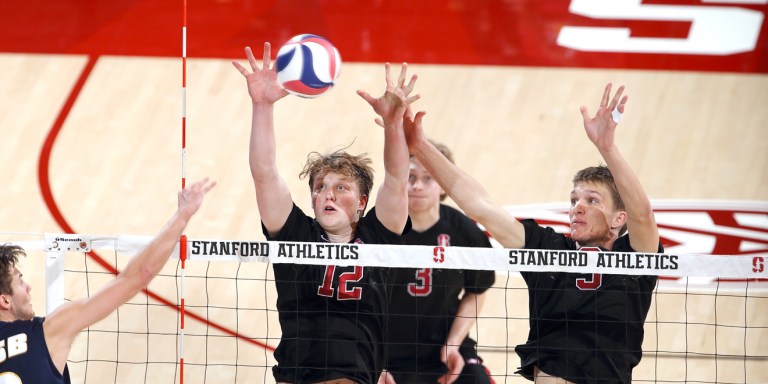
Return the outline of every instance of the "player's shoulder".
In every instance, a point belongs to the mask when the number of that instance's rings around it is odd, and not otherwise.
[[[29,334],[39,332],[41,331],[44,318],[40,317],[34,317],[33,319],[25,320],[18,320],[10,322],[0,322],[0,338],[5,337],[12,334],[16,334],[21,332]]]

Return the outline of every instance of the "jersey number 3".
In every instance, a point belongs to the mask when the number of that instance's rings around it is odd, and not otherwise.
[[[339,275],[338,282],[338,287],[337,300],[360,300],[362,295],[362,287],[354,287],[350,289],[347,283],[358,282],[363,278],[364,271],[362,266],[355,266],[353,271],[344,272]],[[334,273],[336,268],[336,265],[328,265],[326,268],[322,285],[318,286],[318,295],[333,298],[335,290],[333,286]]]
[[[417,269],[415,275],[417,281],[412,283],[408,283],[407,288],[408,293],[412,296],[417,297],[422,297],[427,296],[431,293],[432,289],[432,268],[424,268],[422,269]]]

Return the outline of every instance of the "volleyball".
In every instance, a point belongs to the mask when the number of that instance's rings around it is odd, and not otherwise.
[[[341,59],[338,51],[332,43],[323,37],[311,34],[302,34],[293,37],[280,47],[276,59],[277,79],[286,90],[295,95],[307,98],[317,97],[330,89],[339,74],[341,63]]]

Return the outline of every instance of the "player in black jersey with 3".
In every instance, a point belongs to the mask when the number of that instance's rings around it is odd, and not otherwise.
[[[391,270],[394,286],[388,314],[388,348],[387,371],[379,383],[492,383],[491,379],[476,351],[476,343],[468,335],[483,304],[485,291],[493,285],[496,273],[491,271],[421,268],[397,268]],[[471,220],[457,210],[441,203],[446,197],[445,193],[417,159],[412,157],[408,185],[408,205],[413,228],[403,239],[404,244],[475,247],[491,247],[488,236]],[[452,161],[450,150],[442,144],[433,143],[445,157]]]
[[[21,247],[9,244],[0,245],[0,346],[0,383],[27,384],[53,384],[70,383],[70,378],[66,363],[74,338],[84,329],[103,319],[146,287],[167,261],[188,222],[201,206],[204,195],[216,185],[205,179],[186,188],[178,193],[178,209],[160,232],[144,250],[134,257],[116,277],[95,293],[89,297],[64,303],[46,317],[36,317],[31,301],[31,287],[25,282],[16,266],[19,258],[27,254]]]
[[[253,109],[250,149],[250,165],[264,233],[268,240],[355,243],[401,244],[400,236],[408,230],[407,183],[409,157],[402,126],[404,109],[419,96],[408,96],[416,78],[405,84],[406,65],[402,67],[397,85],[390,80],[388,63],[386,69],[387,88],[383,96],[375,98],[362,91],[357,91],[382,119],[385,128],[384,152],[385,178],[378,191],[375,207],[365,214],[373,183],[371,160],[364,155],[354,156],[341,151],[323,155],[314,152],[310,155],[301,176],[308,176],[314,218],[307,215],[295,205],[284,179],[278,174],[275,154],[276,144],[273,120],[274,103],[288,94],[277,82],[275,69],[271,66],[270,45],[265,42],[262,69],[249,49],[245,48],[251,71],[236,62],[232,62],[246,79]],[[278,264],[273,266],[278,294],[277,306],[282,332],[281,340],[274,354],[277,364],[272,370],[277,382],[308,383],[371,383],[376,381],[384,363],[383,342],[384,329],[383,318],[388,299],[387,270],[379,268]]]
[[[410,150],[469,217],[478,221],[506,248],[558,249],[573,250],[588,247],[625,252],[663,253],[651,204],[637,176],[623,157],[614,141],[617,123],[612,113],[623,113],[627,97],[622,97],[622,86],[611,99],[611,84],[607,84],[595,117],[590,117],[586,107],[580,107],[586,133],[607,165],[580,170],[573,179],[573,188],[570,194],[570,237],[559,234],[550,228],[544,228],[532,221],[518,221],[503,208],[493,202],[485,189],[469,175],[451,163],[425,139],[421,125],[424,111],[404,123]],[[644,322],[649,309],[656,278],[644,276],[556,273],[523,273],[529,291],[530,329],[527,342],[515,348],[521,359],[520,374],[538,383],[631,383],[632,370],[640,361]]]

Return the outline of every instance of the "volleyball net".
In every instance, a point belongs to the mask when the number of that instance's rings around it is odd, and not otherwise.
[[[148,288],[104,320],[83,331],[74,344],[68,360],[73,382],[98,383],[149,382],[179,382],[179,355],[184,350],[184,383],[229,382],[235,383],[274,382],[271,369],[275,362],[271,354],[281,338],[272,265],[283,263],[399,268],[428,268],[496,271],[496,279],[469,335],[477,341],[477,352],[497,383],[528,382],[514,373],[521,363],[513,347],[526,341],[529,325],[528,290],[519,272],[561,272],[660,276],[645,325],[642,360],[633,373],[633,383],[743,383],[768,382],[768,302],[764,254],[734,255],[680,254],[647,254],[583,251],[516,250],[512,249],[281,242],[211,239],[189,239],[183,280],[177,250]],[[29,258],[45,258],[47,311],[53,310],[59,303],[87,296],[107,283],[127,262],[150,242],[150,237],[120,235],[46,234],[44,238],[10,241],[26,248]],[[180,316],[181,292],[185,292],[185,318]]]

